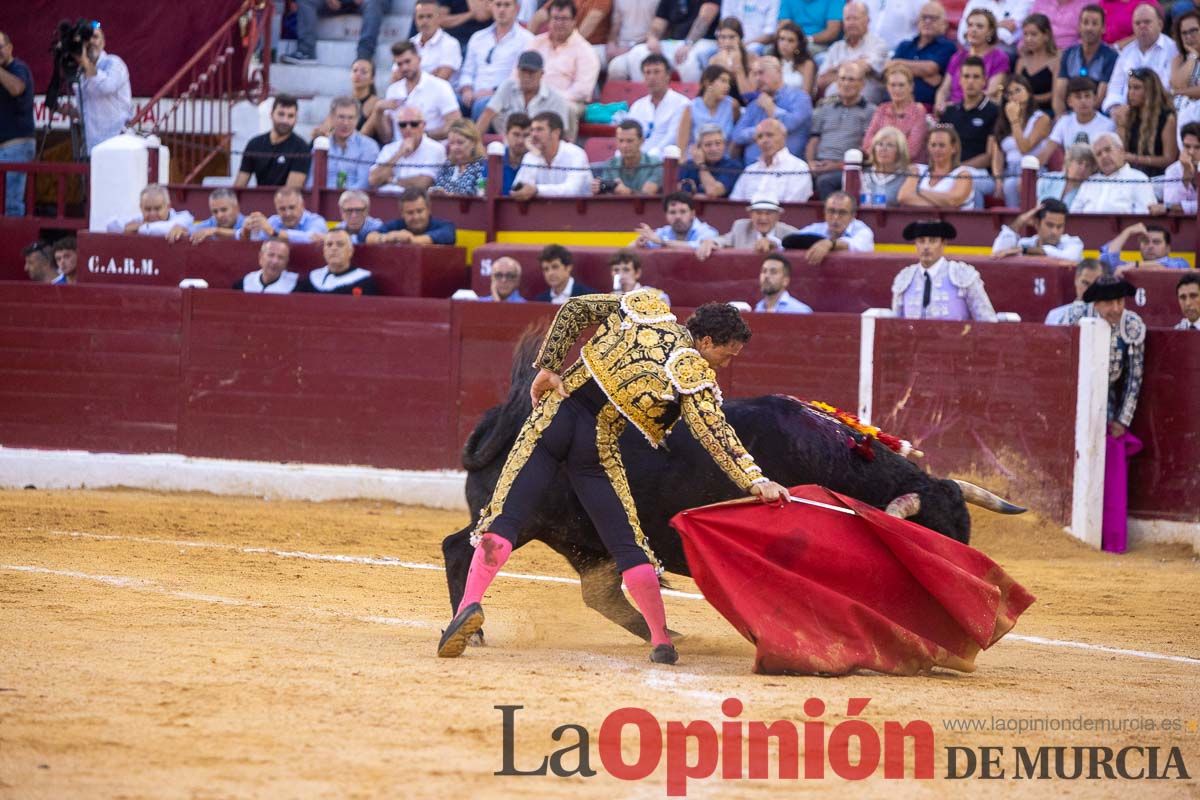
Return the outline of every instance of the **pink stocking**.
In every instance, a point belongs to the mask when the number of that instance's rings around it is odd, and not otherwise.
[[[622,575],[624,582],[646,621],[651,633],[652,645],[670,644],[665,618],[665,609],[656,572],[650,564],[643,564],[624,571]]]
[[[466,582],[464,594],[457,610],[459,611],[471,604],[481,602],[485,591],[508,559],[513,547],[506,538],[490,532],[482,535],[480,545],[475,549]]]

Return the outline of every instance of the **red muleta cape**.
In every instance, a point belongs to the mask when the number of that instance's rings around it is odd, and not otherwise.
[[[909,676],[936,667],[973,672],[975,656],[1005,635],[1035,598],[981,552],[928,529],[814,484],[791,488],[792,496],[851,510],[854,514],[798,503],[779,505],[737,501],[686,510],[672,517],[671,524],[681,535],[692,576],[708,601],[756,647],[755,673],[843,674],[858,669]]]

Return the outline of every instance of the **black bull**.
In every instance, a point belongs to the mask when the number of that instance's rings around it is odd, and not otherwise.
[[[1019,513],[1024,510],[972,485],[931,477],[916,465],[877,442],[871,442],[875,459],[868,461],[848,446],[849,428],[786,396],[768,396],[727,402],[722,410],[767,477],[785,485],[817,484],[897,514],[966,544],[970,537],[970,519],[965,503],[973,502],[1003,513]],[[621,447],[641,526],[666,571],[689,575],[679,536],[668,523],[681,510],[743,496],[680,421],[663,447],[654,450],[631,425],[622,436]],[[517,547],[538,539],[563,556],[580,575],[585,604],[637,635],[649,639],[643,617],[626,601],[615,566],[564,474],[546,488],[537,513],[521,530]],[[490,499],[506,457],[518,431],[530,411],[529,387],[535,371],[529,366],[538,345],[537,337],[525,336],[515,352],[510,392],[504,403],[487,411],[468,439],[463,452],[467,499],[473,522]],[[474,524],[444,539],[443,550],[452,607],[456,608],[462,595],[473,550],[468,540]]]

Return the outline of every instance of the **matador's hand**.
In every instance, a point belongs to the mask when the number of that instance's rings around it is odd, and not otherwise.
[[[790,496],[788,490],[783,486],[773,481],[769,481],[764,483],[758,483],[751,486],[750,490],[751,494],[758,496],[764,503],[787,502]]]
[[[562,377],[546,369],[541,369],[534,379],[530,391],[532,403],[536,406],[539,401],[547,392],[556,391],[561,397],[565,398],[569,396],[562,384]]]

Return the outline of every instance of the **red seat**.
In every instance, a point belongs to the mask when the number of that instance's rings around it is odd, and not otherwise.
[[[578,136],[581,141],[592,137],[615,137],[617,129],[615,125],[595,123],[580,122],[578,130]]]
[[[616,151],[616,141],[615,137],[591,137],[584,144],[584,149],[590,163],[596,163],[606,161],[612,157]]]
[[[483,134],[482,141],[485,148],[491,143],[496,142],[505,143],[505,137],[501,134],[493,133]]]
[[[1063,169],[1064,157],[1064,150],[1060,147],[1056,148],[1054,153],[1047,161],[1044,168],[1048,171],[1060,171]]]
[[[600,102],[605,103],[613,103],[623,101],[631,105],[634,101],[648,94],[645,85],[639,82],[610,80],[605,82],[601,91]]]
[[[699,90],[699,82],[671,81],[670,88],[679,92],[690,98],[695,98]]]

